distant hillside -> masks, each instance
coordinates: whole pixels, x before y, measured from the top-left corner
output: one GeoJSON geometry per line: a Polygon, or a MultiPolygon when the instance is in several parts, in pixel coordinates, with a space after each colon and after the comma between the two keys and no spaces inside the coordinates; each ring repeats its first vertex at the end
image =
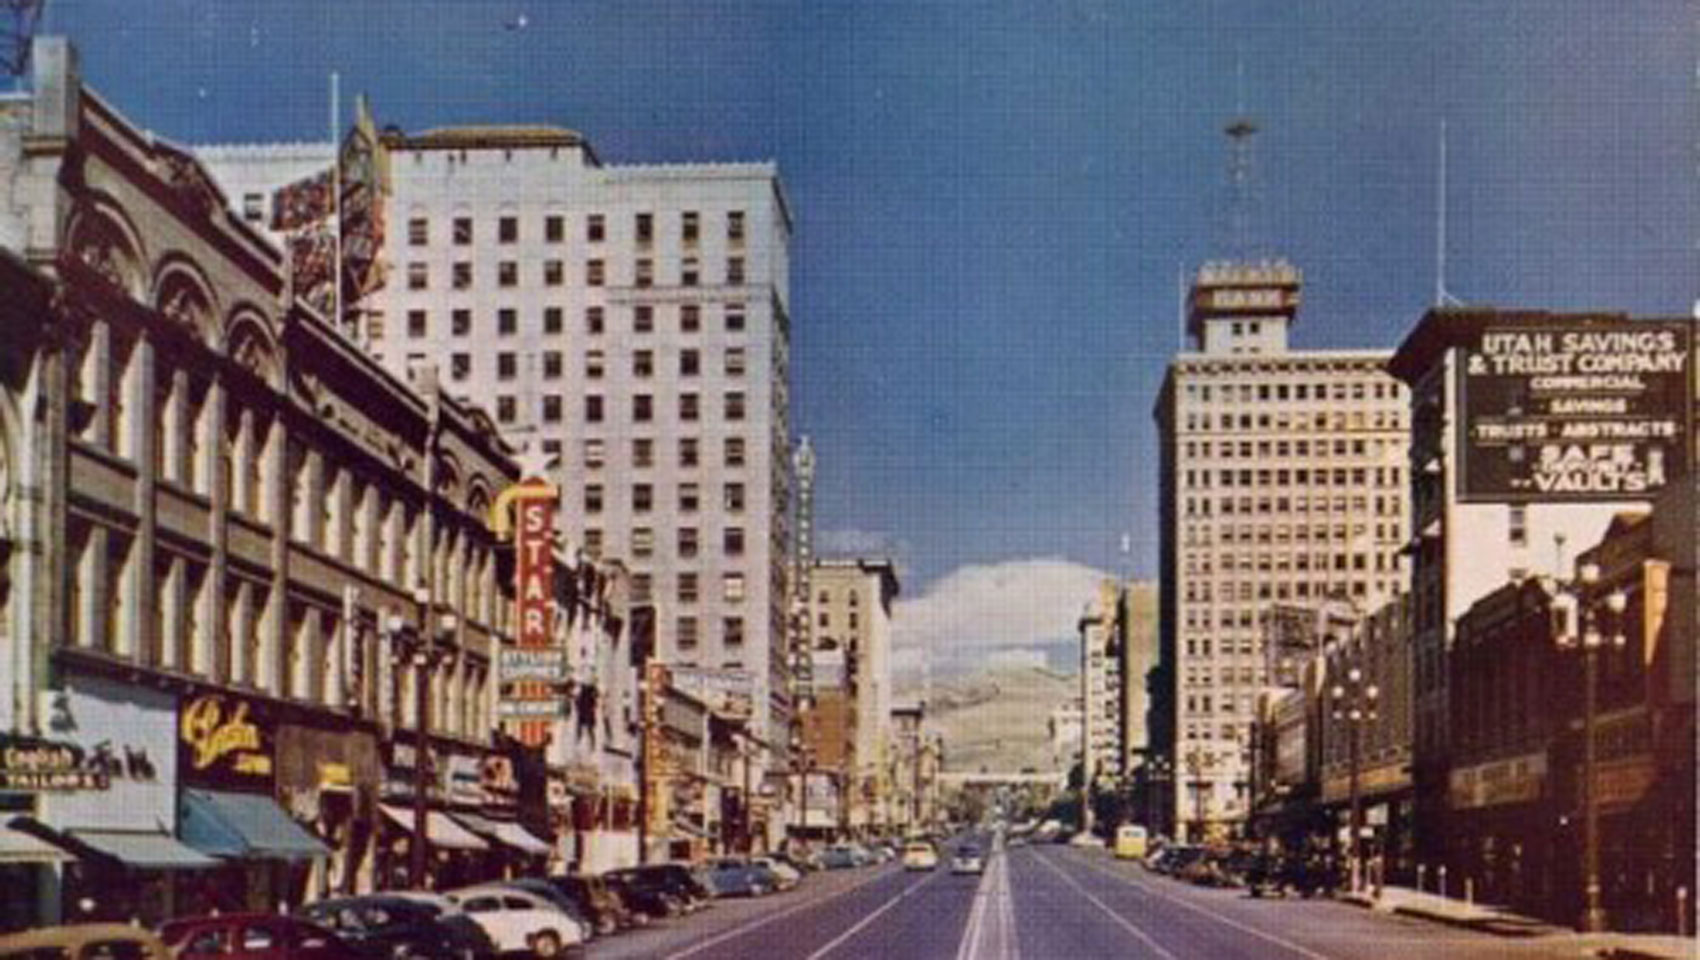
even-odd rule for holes
{"type": "Polygon", "coordinates": [[[1068,759],[1051,755],[1047,722],[1053,709],[1078,693],[1078,678],[1046,669],[1030,667],[995,667],[935,683],[927,707],[927,723],[944,737],[947,771],[1017,771],[1030,768],[1043,772],[1065,771],[1068,759]]]}

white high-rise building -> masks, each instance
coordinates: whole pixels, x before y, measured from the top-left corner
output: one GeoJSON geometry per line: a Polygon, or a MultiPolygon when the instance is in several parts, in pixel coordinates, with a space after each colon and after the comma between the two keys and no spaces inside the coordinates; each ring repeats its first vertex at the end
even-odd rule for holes
{"type": "Polygon", "coordinates": [[[1155,411],[1160,430],[1161,591],[1159,652],[1150,735],[1153,750],[1172,763],[1171,824],[1190,837],[1235,825],[1247,817],[1251,725],[1257,693],[1265,680],[1264,617],[1275,605],[1328,606],[1367,615],[1406,588],[1399,556],[1408,532],[1406,388],[1386,372],[1386,351],[1297,351],[1288,349],[1288,330],[1299,308],[1300,272],[1285,261],[1208,264],[1197,272],[1189,300],[1189,330],[1196,348],[1173,359],[1155,411]]]}
{"type": "MultiPolygon", "coordinates": [[[[631,572],[632,602],[656,604],[658,653],[664,660],[748,676],[759,735],[771,737],[788,715],[784,633],[789,426],[789,213],[775,164],[604,165],[579,133],[555,127],[483,126],[385,134],[393,183],[387,202],[386,285],[367,299],[364,336],[371,352],[394,371],[433,365],[447,391],[471,397],[494,414],[506,437],[559,456],[563,531],[591,556],[620,559],[631,572]]],[[[206,147],[198,150],[243,216],[268,224],[274,189],[328,165],[329,144],[206,147]]]]}

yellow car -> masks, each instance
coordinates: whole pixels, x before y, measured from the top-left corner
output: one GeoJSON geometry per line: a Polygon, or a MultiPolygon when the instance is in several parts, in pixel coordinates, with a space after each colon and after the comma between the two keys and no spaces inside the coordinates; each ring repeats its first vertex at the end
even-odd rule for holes
{"type": "Polygon", "coordinates": [[[904,869],[913,871],[932,870],[937,867],[939,860],[937,852],[930,843],[920,842],[911,842],[905,845],[903,856],[903,863],[904,869]]]}

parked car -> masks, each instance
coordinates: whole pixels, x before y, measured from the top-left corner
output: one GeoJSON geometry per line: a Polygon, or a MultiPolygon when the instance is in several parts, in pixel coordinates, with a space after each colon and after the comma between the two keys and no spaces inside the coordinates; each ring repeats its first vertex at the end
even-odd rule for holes
{"type": "Polygon", "coordinates": [[[686,913],[702,909],[713,896],[712,890],[703,883],[699,877],[683,864],[652,864],[627,868],[613,872],[627,877],[634,887],[646,887],[668,893],[686,913]]]}
{"type": "Polygon", "coordinates": [[[300,909],[299,915],[336,933],[356,952],[369,960],[489,960],[497,955],[494,943],[478,924],[447,902],[441,904],[381,894],[319,901],[300,909]]]}
{"type": "Polygon", "coordinates": [[[1282,858],[1274,854],[1266,852],[1256,852],[1247,862],[1244,874],[1244,881],[1250,895],[1255,898],[1271,895],[1284,895],[1288,886],[1282,858]]]}
{"type": "Polygon", "coordinates": [[[801,873],[815,872],[823,868],[819,855],[812,851],[801,848],[793,848],[777,855],[779,859],[795,868],[801,873]]]}
{"type": "Polygon", "coordinates": [[[1161,850],[1154,863],[1154,869],[1160,873],[1172,876],[1176,876],[1190,864],[1204,855],[1204,848],[1188,845],[1170,845],[1161,850]]]}
{"type": "Polygon", "coordinates": [[[778,884],[777,889],[782,891],[791,889],[798,885],[802,878],[802,872],[797,868],[782,858],[775,856],[754,857],[752,862],[761,866],[773,873],[778,884]]]}
{"type": "Polygon", "coordinates": [[[586,940],[591,939],[600,932],[594,918],[578,902],[544,878],[531,877],[492,882],[499,885],[527,891],[549,901],[580,923],[587,932],[586,940]]]}
{"type": "Polygon", "coordinates": [[[760,897],[772,892],[778,888],[778,878],[768,869],[750,861],[737,858],[723,858],[713,862],[709,869],[709,877],[717,897],[760,897]]]}
{"type": "Polygon", "coordinates": [[[937,851],[930,842],[922,841],[912,841],[905,846],[903,858],[903,866],[905,870],[915,871],[932,870],[938,866],[938,856],[937,851]]]}
{"type": "Polygon", "coordinates": [[[591,920],[598,933],[605,935],[635,925],[636,917],[602,877],[586,874],[548,876],[545,881],[577,905],[578,909],[591,920]]]}
{"type": "Polygon", "coordinates": [[[500,952],[529,952],[542,960],[552,960],[562,954],[566,947],[583,943],[590,932],[580,922],[549,900],[527,891],[491,883],[448,892],[448,896],[489,935],[500,952]]]}
{"type": "Polygon", "coordinates": [[[861,865],[853,850],[843,847],[832,847],[822,852],[819,858],[823,869],[828,870],[850,869],[861,865]]]}
{"type": "Polygon", "coordinates": [[[951,868],[951,874],[979,874],[984,872],[985,868],[984,858],[978,846],[973,844],[963,844],[957,848],[952,859],[951,868]]]}
{"type": "Polygon", "coordinates": [[[137,927],[107,923],[44,927],[24,932],[0,936],[0,960],[148,960],[171,960],[170,950],[159,936],[137,927]]]}
{"type": "Polygon", "coordinates": [[[1089,831],[1080,831],[1072,836],[1069,840],[1069,845],[1077,847],[1102,848],[1106,845],[1103,839],[1089,831]]]}
{"type": "Polygon", "coordinates": [[[684,912],[684,907],[678,898],[658,885],[636,882],[631,875],[617,870],[604,875],[603,879],[610,889],[641,923],[678,916],[684,912]]]}
{"type": "Polygon", "coordinates": [[[236,913],[223,915],[184,918],[168,922],[160,928],[160,937],[178,960],[360,960],[360,955],[334,933],[324,927],[301,918],[262,913],[236,913]]]}

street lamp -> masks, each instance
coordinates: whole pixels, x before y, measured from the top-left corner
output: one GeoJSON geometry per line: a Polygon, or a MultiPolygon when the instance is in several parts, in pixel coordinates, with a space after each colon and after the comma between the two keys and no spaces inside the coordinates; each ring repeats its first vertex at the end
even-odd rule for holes
{"type": "Polygon", "coordinates": [[[1173,766],[1169,756],[1162,754],[1153,754],[1148,757],[1144,765],[1145,771],[1146,827],[1154,834],[1164,832],[1157,816],[1163,792],[1157,784],[1169,782],[1173,774],[1173,766]]]}
{"type": "Polygon", "coordinates": [[[1599,651],[1608,644],[1614,649],[1622,649],[1626,643],[1622,617],[1628,606],[1628,596],[1619,588],[1605,595],[1605,605],[1611,616],[1613,630],[1609,638],[1602,636],[1598,610],[1586,601],[1599,583],[1601,572],[1598,563],[1584,562],[1578,566],[1576,580],[1558,585],[1560,593],[1553,603],[1562,611],[1579,615],[1555,620],[1555,643],[1560,650],[1580,650],[1583,662],[1584,682],[1584,756],[1582,784],[1584,906],[1578,925],[1581,932],[1600,932],[1606,930],[1606,915],[1600,898],[1596,726],[1597,722],[1597,660],[1599,651]]]}
{"type": "Polygon", "coordinates": [[[431,722],[430,695],[430,678],[444,653],[438,645],[440,639],[445,640],[458,628],[458,619],[453,613],[445,613],[437,624],[433,623],[430,591],[422,587],[413,592],[419,615],[419,626],[409,660],[416,672],[415,687],[415,743],[413,801],[413,827],[410,848],[409,883],[415,889],[423,889],[426,883],[428,835],[428,772],[430,768],[429,733],[431,722]]]}
{"type": "Polygon", "coordinates": [[[1204,775],[1206,769],[1214,765],[1214,759],[1195,746],[1186,756],[1187,771],[1193,776],[1188,785],[1193,786],[1195,811],[1193,843],[1202,843],[1206,838],[1207,797],[1206,788],[1211,785],[1204,775]]]}
{"type": "Polygon", "coordinates": [[[1350,889],[1355,893],[1361,889],[1362,869],[1362,837],[1363,829],[1360,788],[1360,733],[1362,725],[1376,721],[1379,689],[1374,683],[1366,683],[1362,670],[1355,664],[1347,669],[1343,683],[1337,683],[1331,688],[1332,716],[1336,722],[1345,722],[1348,726],[1349,757],[1350,829],[1349,857],[1350,861],[1350,889]]]}

